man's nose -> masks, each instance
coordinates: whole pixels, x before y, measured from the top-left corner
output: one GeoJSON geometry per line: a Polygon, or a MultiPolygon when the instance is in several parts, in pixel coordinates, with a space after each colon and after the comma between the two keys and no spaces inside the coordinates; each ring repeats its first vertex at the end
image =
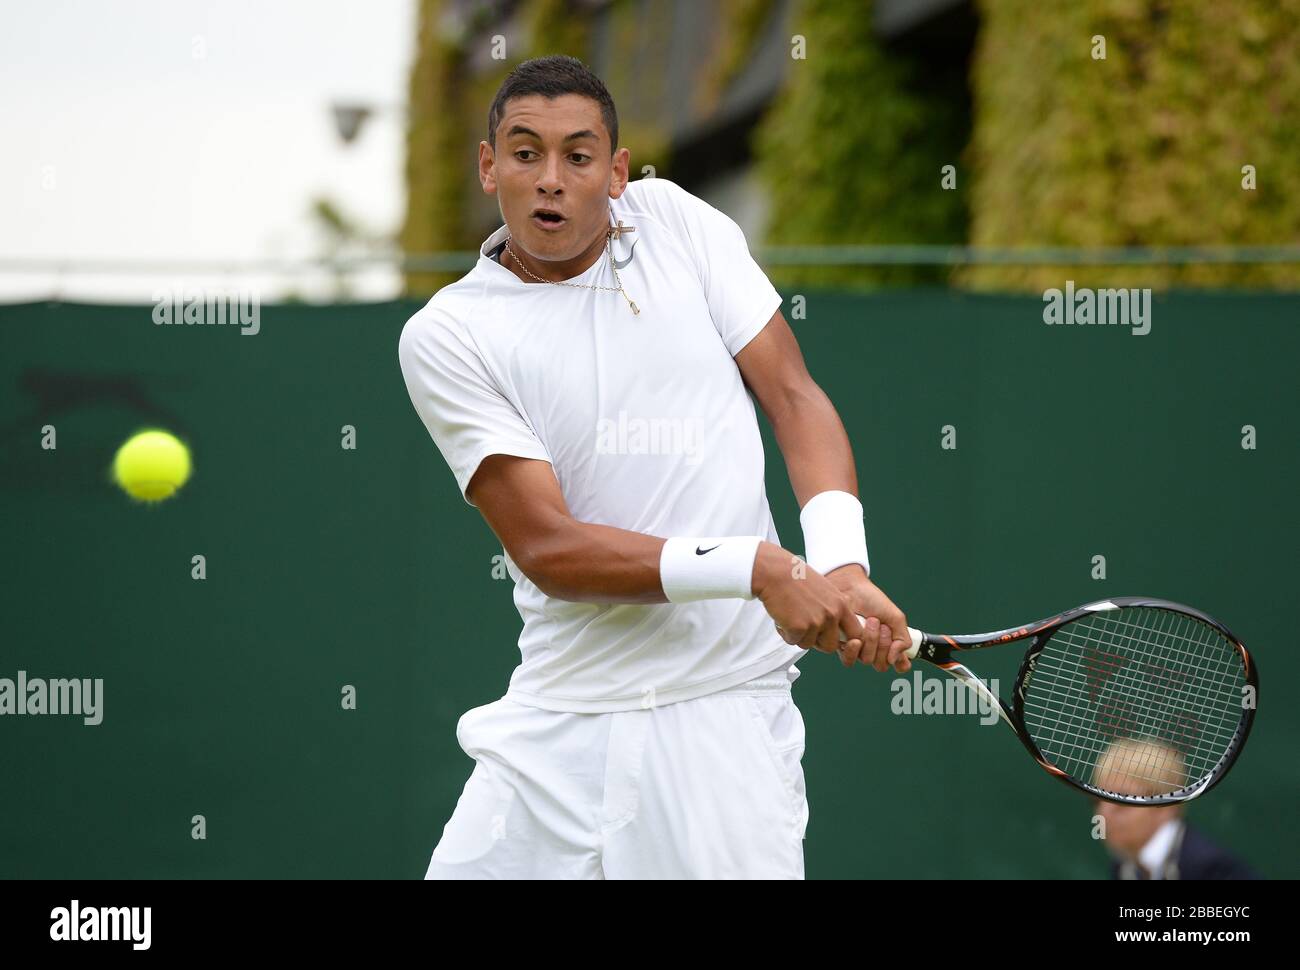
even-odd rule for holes
{"type": "Polygon", "coordinates": [[[563,174],[561,160],[553,155],[544,164],[538,183],[539,192],[549,196],[561,193],[563,189],[563,174]]]}

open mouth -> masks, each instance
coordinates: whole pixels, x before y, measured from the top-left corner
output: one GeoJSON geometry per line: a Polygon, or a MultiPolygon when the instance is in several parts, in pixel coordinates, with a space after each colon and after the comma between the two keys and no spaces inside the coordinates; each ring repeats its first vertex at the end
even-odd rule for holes
{"type": "Polygon", "coordinates": [[[534,210],[533,217],[533,221],[544,228],[553,229],[560,227],[567,221],[563,216],[558,213],[551,210],[542,209],[534,210]]]}

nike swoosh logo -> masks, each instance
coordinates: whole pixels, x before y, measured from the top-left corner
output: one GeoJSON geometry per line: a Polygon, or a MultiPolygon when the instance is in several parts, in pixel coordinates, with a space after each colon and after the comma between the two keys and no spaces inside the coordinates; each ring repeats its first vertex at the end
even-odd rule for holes
{"type": "Polygon", "coordinates": [[[626,260],[619,262],[616,257],[613,261],[615,267],[619,269],[625,268],[632,261],[634,248],[637,240],[633,240],[631,247],[629,249],[629,254],[626,260]]]}
{"type": "Polygon", "coordinates": [[[721,545],[719,544],[707,549],[702,549],[697,545],[696,554],[699,555],[703,555],[708,553],[712,551],[721,545]]]}

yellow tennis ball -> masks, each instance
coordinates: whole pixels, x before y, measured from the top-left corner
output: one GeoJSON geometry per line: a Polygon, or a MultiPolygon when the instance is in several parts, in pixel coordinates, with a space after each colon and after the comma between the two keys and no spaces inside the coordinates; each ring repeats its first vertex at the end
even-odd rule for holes
{"type": "Polygon", "coordinates": [[[131,497],[148,502],[162,501],[175,493],[189,477],[191,468],[189,451],[183,443],[170,433],[159,430],[149,430],[134,434],[116,453],[113,464],[113,478],[131,497]]]}

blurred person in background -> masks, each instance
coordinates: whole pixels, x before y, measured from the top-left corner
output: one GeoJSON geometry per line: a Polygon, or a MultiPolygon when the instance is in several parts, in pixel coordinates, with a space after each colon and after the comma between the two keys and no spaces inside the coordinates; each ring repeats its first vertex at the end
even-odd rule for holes
{"type": "MultiPolygon", "coordinates": [[[[1151,806],[1122,804],[1096,799],[1094,811],[1104,819],[1104,841],[1111,858],[1111,878],[1123,880],[1227,880],[1260,878],[1250,867],[1191,826],[1183,819],[1184,803],[1151,806]]],[[[1122,794],[1148,797],[1172,792],[1185,785],[1186,773],[1182,753],[1174,746],[1158,740],[1129,738],[1113,742],[1098,759],[1093,782],[1096,787],[1122,794]]]]}

